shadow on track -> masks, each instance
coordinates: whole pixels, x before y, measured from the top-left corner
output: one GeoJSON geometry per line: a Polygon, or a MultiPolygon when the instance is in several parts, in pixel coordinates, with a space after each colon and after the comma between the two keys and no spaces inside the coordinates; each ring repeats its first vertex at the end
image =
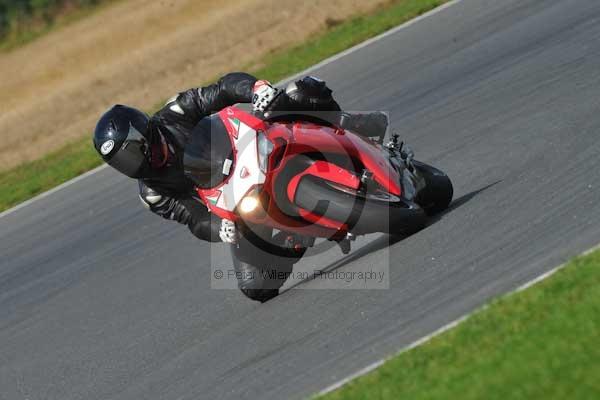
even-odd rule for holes
{"type": "MultiPolygon", "coordinates": [[[[298,282],[282,291],[280,295],[316,278],[318,273],[325,273],[333,271],[365,256],[369,254],[391,246],[403,240],[409,236],[397,236],[383,235],[364,246],[344,257],[319,270],[308,278],[298,282]]],[[[501,179],[476,190],[470,192],[454,200],[446,210],[430,218],[429,222],[425,229],[442,220],[444,216],[464,205],[483,192],[501,182],[501,179]]]]}
{"type": "Polygon", "coordinates": [[[479,189],[470,192],[458,198],[453,200],[447,209],[440,213],[434,216],[430,217],[428,222],[427,227],[432,225],[444,218],[444,216],[459,208],[470,201],[475,197],[485,191],[503,181],[498,180],[479,189]]]}

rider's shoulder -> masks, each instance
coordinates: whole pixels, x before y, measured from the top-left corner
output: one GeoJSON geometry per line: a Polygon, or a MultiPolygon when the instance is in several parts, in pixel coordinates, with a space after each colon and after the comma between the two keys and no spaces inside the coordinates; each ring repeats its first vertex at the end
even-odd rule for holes
{"type": "Polygon", "coordinates": [[[190,89],[183,92],[178,93],[171,97],[166,101],[164,105],[157,113],[157,115],[171,115],[173,114],[181,116],[185,116],[187,111],[189,114],[189,110],[185,109],[189,107],[185,106],[193,99],[188,98],[194,94],[190,93],[195,89],[190,89]]]}

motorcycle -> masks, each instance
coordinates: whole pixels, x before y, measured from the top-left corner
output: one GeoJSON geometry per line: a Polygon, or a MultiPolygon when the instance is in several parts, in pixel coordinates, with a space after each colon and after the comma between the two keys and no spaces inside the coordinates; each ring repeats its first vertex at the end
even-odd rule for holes
{"type": "Polygon", "coordinates": [[[394,235],[409,235],[423,228],[428,217],[446,209],[452,200],[453,188],[449,177],[438,169],[414,159],[412,151],[404,146],[395,134],[385,145],[383,137],[368,138],[323,121],[299,119],[273,119],[263,118],[232,106],[202,120],[186,149],[184,159],[184,172],[196,183],[198,195],[212,213],[231,223],[234,228],[236,240],[232,240],[231,247],[235,267],[238,271],[273,269],[282,272],[283,278],[274,279],[273,287],[251,289],[263,291],[266,298],[270,298],[283,283],[286,274],[318,237],[337,242],[345,255],[349,251],[355,236],[378,232],[394,235]]]}

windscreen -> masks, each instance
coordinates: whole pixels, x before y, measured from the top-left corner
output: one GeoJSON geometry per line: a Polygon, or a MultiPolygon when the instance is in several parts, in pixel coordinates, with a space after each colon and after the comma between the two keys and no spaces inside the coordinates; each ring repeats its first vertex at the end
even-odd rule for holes
{"type": "Polygon", "coordinates": [[[226,127],[217,113],[203,119],[194,127],[190,140],[185,148],[184,159],[184,172],[199,188],[208,189],[219,185],[227,176],[224,172],[224,164],[227,159],[233,161],[233,151],[230,138],[227,131],[226,127]]]}

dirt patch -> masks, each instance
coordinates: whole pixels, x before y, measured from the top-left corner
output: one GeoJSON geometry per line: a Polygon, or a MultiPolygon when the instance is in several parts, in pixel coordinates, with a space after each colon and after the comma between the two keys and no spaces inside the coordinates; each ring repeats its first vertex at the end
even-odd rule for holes
{"type": "Polygon", "coordinates": [[[314,0],[299,2],[292,0],[164,0],[149,2],[141,0],[126,0],[115,4],[85,19],[54,32],[30,44],[0,56],[0,108],[0,169],[6,169],[24,161],[35,159],[74,139],[91,132],[99,115],[114,103],[122,103],[148,109],[181,90],[198,85],[221,74],[247,65],[272,50],[300,42],[310,35],[352,15],[371,11],[386,2],[377,0],[314,0]]]}

